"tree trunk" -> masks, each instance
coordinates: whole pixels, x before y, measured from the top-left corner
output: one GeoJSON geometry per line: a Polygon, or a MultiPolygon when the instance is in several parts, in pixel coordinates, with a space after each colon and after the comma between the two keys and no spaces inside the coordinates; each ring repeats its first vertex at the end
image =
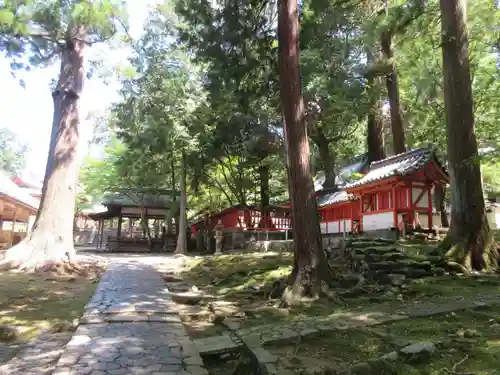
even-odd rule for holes
{"type": "Polygon", "coordinates": [[[179,228],[179,218],[177,214],[178,212],[176,201],[176,185],[175,164],[175,157],[173,151],[172,154],[171,166],[172,170],[172,210],[171,214],[174,219],[175,229],[178,234],[179,228]]]}
{"type": "Polygon", "coordinates": [[[335,163],[335,159],[333,153],[330,149],[329,142],[321,128],[316,130],[315,142],[318,148],[320,157],[325,175],[325,181],[322,188],[330,188],[335,186],[335,173],[334,169],[335,163]]]}
{"type": "Polygon", "coordinates": [[[264,165],[259,168],[260,189],[261,211],[261,219],[259,225],[260,228],[270,228],[271,224],[269,208],[270,203],[269,184],[269,165],[264,165]]]}
{"type": "Polygon", "coordinates": [[[390,108],[391,127],[393,138],[393,145],[394,153],[398,154],[406,152],[404,127],[400,102],[400,97],[397,71],[393,60],[392,35],[390,32],[383,32],[381,38],[382,50],[387,61],[390,65],[390,70],[385,76],[390,108]]]}
{"type": "Polygon", "coordinates": [[[293,232],[295,247],[295,256],[296,260],[293,267],[291,285],[283,294],[283,301],[289,305],[298,302],[302,296],[319,296],[322,282],[328,280],[330,276],[328,264],[321,246],[321,239],[312,175],[309,146],[304,115],[304,107],[300,83],[299,52],[298,44],[299,34],[299,17],[297,0],[278,0],[278,35],[280,78],[280,93],[285,122],[285,139],[287,146],[287,156],[289,168],[289,189],[292,205],[293,232]]]}
{"type": "MultiPolygon", "coordinates": [[[[384,147],[382,112],[380,97],[380,79],[371,73],[369,73],[367,77],[367,87],[370,105],[367,122],[367,139],[368,159],[369,163],[383,159],[386,157],[384,147]]],[[[375,60],[373,54],[368,48],[366,52],[367,56],[367,64],[369,64],[375,60]]]]}
{"type": "Polygon", "coordinates": [[[140,207],[141,216],[141,220],[140,220],[143,231],[143,233],[147,240],[148,245],[148,249],[152,250],[153,246],[152,239],[150,231],[149,226],[147,215],[147,211],[144,207],[140,207]]]}
{"type": "Polygon", "coordinates": [[[444,91],[447,126],[448,152],[452,201],[450,229],[447,238],[443,241],[442,246],[454,259],[468,270],[481,270],[496,269],[498,265],[499,253],[498,248],[492,237],[485,210],[485,205],[481,183],[480,161],[478,153],[474,127],[473,102],[471,86],[468,50],[468,34],[466,20],[466,0],[440,0],[441,9],[444,91]]]}
{"type": "Polygon", "coordinates": [[[179,224],[178,231],[177,244],[175,254],[187,254],[187,202],[186,179],[186,156],[184,150],[182,153],[181,168],[180,195],[180,207],[179,224]]]}
{"type": "Polygon", "coordinates": [[[448,214],[447,216],[445,199],[446,193],[446,188],[447,187],[442,184],[437,184],[434,189],[435,206],[437,211],[440,213],[441,221],[441,225],[444,229],[445,228],[449,227],[448,214]]]}
{"type": "MultiPolygon", "coordinates": [[[[85,44],[82,37],[67,40],[61,54],[61,66],[58,83],[53,94],[54,111],[49,150],[40,204],[36,219],[31,231],[24,240],[7,251],[2,267],[7,268],[19,267],[25,269],[34,269],[46,264],[75,259],[75,250],[73,242],[73,217],[75,210],[76,186],[78,170],[77,152],[79,141],[80,128],[79,109],[79,100],[83,87],[85,74],[84,67],[84,50],[85,44]]],[[[77,36],[84,35],[86,31],[75,28],[77,36]]]]}

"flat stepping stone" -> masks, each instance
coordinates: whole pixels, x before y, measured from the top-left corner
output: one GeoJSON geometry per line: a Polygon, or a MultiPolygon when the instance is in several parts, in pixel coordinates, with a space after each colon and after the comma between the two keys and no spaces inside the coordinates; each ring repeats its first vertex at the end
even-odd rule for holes
{"type": "Polygon", "coordinates": [[[216,336],[194,340],[194,344],[195,344],[201,356],[208,355],[213,355],[226,353],[235,351],[242,345],[233,341],[229,335],[219,335],[221,336],[216,336]]]}
{"type": "Polygon", "coordinates": [[[193,292],[185,292],[181,293],[170,293],[172,300],[178,303],[190,305],[196,305],[200,303],[202,301],[215,299],[216,297],[210,295],[206,295],[201,293],[193,292]]]}

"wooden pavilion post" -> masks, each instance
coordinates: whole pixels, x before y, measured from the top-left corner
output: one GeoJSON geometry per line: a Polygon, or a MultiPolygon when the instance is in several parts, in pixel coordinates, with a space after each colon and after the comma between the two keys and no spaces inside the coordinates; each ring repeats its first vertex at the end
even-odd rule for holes
{"type": "Polygon", "coordinates": [[[118,218],[117,233],[117,240],[119,240],[121,235],[122,223],[122,214],[120,214],[118,218]]]}
{"type": "Polygon", "coordinates": [[[12,221],[12,228],[10,238],[9,240],[8,247],[10,247],[12,246],[15,232],[15,227],[17,219],[17,207],[15,207],[13,220],[12,221]]]}
{"type": "Polygon", "coordinates": [[[99,239],[100,239],[99,242],[99,248],[102,248],[103,240],[104,225],[105,221],[103,218],[101,221],[101,225],[99,239]]]}

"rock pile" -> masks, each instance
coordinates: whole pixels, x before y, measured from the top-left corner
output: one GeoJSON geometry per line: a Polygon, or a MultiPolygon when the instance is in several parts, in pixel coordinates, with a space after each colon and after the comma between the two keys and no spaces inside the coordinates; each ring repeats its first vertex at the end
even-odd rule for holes
{"type": "Polygon", "coordinates": [[[364,274],[367,278],[372,279],[381,284],[403,285],[407,279],[412,279],[437,275],[444,275],[447,271],[447,261],[444,257],[436,256],[411,255],[399,248],[395,241],[383,239],[352,239],[338,242],[336,247],[331,246],[326,250],[328,256],[331,261],[342,259],[347,262],[351,263],[353,270],[364,274]]]}

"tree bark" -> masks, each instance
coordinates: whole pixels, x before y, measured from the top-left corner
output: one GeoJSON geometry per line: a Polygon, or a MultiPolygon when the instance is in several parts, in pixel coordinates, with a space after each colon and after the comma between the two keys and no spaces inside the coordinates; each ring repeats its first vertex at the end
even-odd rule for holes
{"type": "Polygon", "coordinates": [[[270,228],[271,224],[269,208],[270,203],[269,184],[269,165],[263,165],[259,167],[260,190],[261,210],[261,219],[259,225],[260,228],[270,228]]]}
{"type": "Polygon", "coordinates": [[[447,237],[442,244],[448,255],[469,270],[486,270],[498,268],[499,253],[498,248],[492,237],[485,210],[485,205],[481,183],[480,163],[474,126],[473,102],[471,85],[468,50],[468,33],[466,21],[466,0],[440,0],[442,31],[442,42],[445,108],[446,112],[449,166],[452,200],[450,229],[447,237]]]}
{"type": "Polygon", "coordinates": [[[290,285],[283,294],[283,301],[288,304],[293,304],[298,302],[302,296],[318,296],[321,290],[321,283],[330,279],[330,270],[324,253],[321,246],[321,239],[312,175],[309,145],[304,115],[304,104],[301,90],[298,41],[299,37],[299,17],[297,0],[278,0],[278,40],[280,75],[280,94],[285,123],[285,136],[289,177],[289,189],[292,205],[293,232],[295,247],[295,261],[291,276],[290,285]]]}
{"type": "Polygon", "coordinates": [[[73,217],[75,209],[76,187],[78,168],[77,152],[80,132],[79,101],[83,88],[85,76],[84,65],[84,37],[86,30],[82,27],[75,27],[75,37],[66,41],[61,53],[61,66],[58,82],[53,94],[54,111],[49,150],[40,204],[36,219],[31,231],[24,240],[7,251],[1,268],[11,268],[34,269],[48,264],[75,259],[75,250],[73,242],[73,217]]]}
{"type": "Polygon", "coordinates": [[[317,129],[315,136],[313,140],[316,144],[318,148],[319,154],[322,164],[325,175],[325,181],[322,188],[330,188],[335,186],[335,173],[334,169],[335,165],[335,159],[332,151],[331,151],[329,142],[324,133],[322,129],[317,129]]]}
{"type": "Polygon", "coordinates": [[[171,171],[172,193],[172,203],[170,207],[165,214],[165,218],[166,224],[164,241],[163,248],[165,252],[168,248],[169,236],[173,235],[173,223],[172,221],[175,216],[176,212],[174,212],[175,202],[176,198],[175,197],[175,174],[174,155],[172,151],[171,164],[171,171]]]}
{"type": "Polygon", "coordinates": [[[153,246],[151,234],[149,227],[149,224],[147,216],[147,209],[141,206],[140,209],[141,214],[141,218],[140,222],[143,230],[143,233],[147,240],[148,245],[148,249],[152,250],[153,246]]]}
{"type": "Polygon", "coordinates": [[[184,150],[182,153],[181,168],[180,195],[180,207],[179,224],[178,231],[177,244],[175,254],[187,254],[187,208],[186,173],[186,156],[184,150]]]}
{"type": "Polygon", "coordinates": [[[393,60],[392,35],[390,32],[383,32],[381,38],[381,43],[383,54],[390,66],[390,71],[385,75],[386,85],[388,95],[390,110],[391,125],[393,140],[393,145],[394,153],[398,154],[406,152],[404,127],[400,101],[400,95],[399,90],[398,75],[395,64],[393,60]]]}
{"type": "MultiPolygon", "coordinates": [[[[368,72],[367,81],[367,87],[370,105],[367,122],[367,143],[368,159],[369,163],[383,159],[386,157],[384,147],[382,112],[380,97],[380,79],[372,74],[368,72]]],[[[374,61],[373,53],[368,48],[366,52],[367,56],[367,63],[368,65],[374,61]]]]}
{"type": "Polygon", "coordinates": [[[440,213],[441,221],[441,225],[444,229],[445,228],[449,227],[448,214],[447,216],[445,199],[446,193],[446,186],[445,186],[441,184],[437,184],[434,189],[434,194],[436,210],[440,213]]]}

